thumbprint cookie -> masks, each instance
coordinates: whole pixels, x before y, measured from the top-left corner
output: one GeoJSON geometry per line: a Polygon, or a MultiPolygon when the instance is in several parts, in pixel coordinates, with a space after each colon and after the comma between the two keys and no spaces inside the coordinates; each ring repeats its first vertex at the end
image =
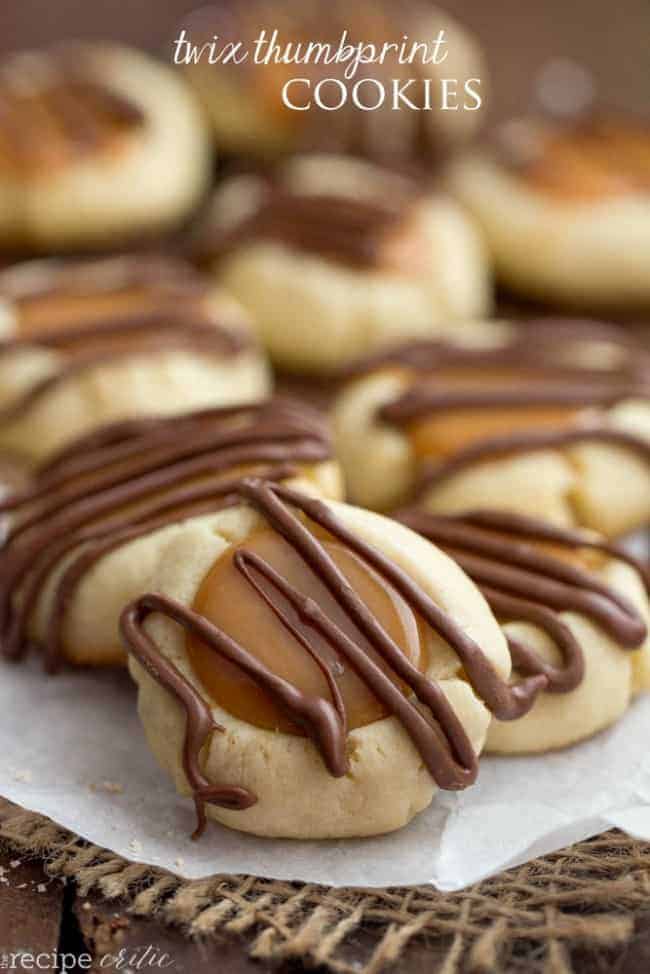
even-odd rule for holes
{"type": "Polygon", "coordinates": [[[637,693],[650,689],[650,641],[648,637],[650,566],[594,533],[561,528],[535,518],[496,511],[478,510],[445,517],[413,508],[396,513],[396,518],[439,546],[457,562],[477,584],[504,630],[511,653],[515,681],[524,675],[544,674],[549,682],[531,710],[519,720],[509,724],[494,718],[488,736],[486,750],[504,753],[536,753],[576,743],[620,719],[637,693]]]}
{"type": "Polygon", "coordinates": [[[550,303],[590,308],[613,307],[626,311],[650,306],[650,126],[637,121],[601,119],[562,125],[531,121],[510,122],[499,134],[495,145],[457,160],[450,172],[450,186],[483,228],[498,273],[504,283],[524,295],[550,303]]]}
{"type": "Polygon", "coordinates": [[[112,420],[257,399],[269,391],[269,375],[241,308],[182,261],[164,257],[129,256],[87,261],[42,260],[23,263],[0,272],[0,446],[38,461],[91,428],[112,420]]]}
{"type": "Polygon", "coordinates": [[[122,606],[146,589],[164,548],[187,520],[220,509],[224,487],[247,472],[279,482],[300,485],[303,490],[338,498],[341,492],[340,478],[323,418],[302,404],[276,399],[255,404],[210,409],[163,418],[130,420],[105,426],[75,441],[41,466],[27,486],[0,499],[0,514],[10,521],[9,533],[0,552],[0,645],[5,658],[18,659],[34,644],[43,655],[46,668],[54,671],[65,659],[77,664],[98,665],[125,662],[117,627],[122,606]]]}
{"type": "Polygon", "coordinates": [[[400,524],[375,513],[306,495],[288,486],[246,477],[225,500],[221,517],[190,521],[165,549],[150,591],[125,608],[120,626],[139,691],[139,710],[152,751],[180,792],[194,797],[200,830],[211,817],[232,828],[265,836],[315,838],[374,835],[400,828],[429,804],[437,788],[458,790],[472,784],[491,714],[513,720],[529,710],[548,678],[539,673],[509,685],[510,659],[505,638],[482,596],[460,567],[425,539],[400,524]]]}
{"type": "Polygon", "coordinates": [[[250,175],[233,177],[220,187],[195,242],[197,257],[213,268],[219,282],[248,310],[272,359],[282,367],[299,372],[328,373],[387,342],[432,335],[457,328],[458,320],[484,314],[491,301],[487,264],[480,236],[458,205],[449,198],[425,187],[409,175],[362,161],[332,155],[298,157],[264,177],[250,175]]]}
{"type": "Polygon", "coordinates": [[[143,53],[115,45],[73,43],[45,50],[25,51],[10,55],[0,62],[0,237],[4,250],[37,252],[106,247],[170,230],[194,209],[210,184],[211,150],[199,106],[181,77],[143,53]]]}
{"type": "Polygon", "coordinates": [[[474,344],[455,342],[408,343],[358,363],[335,404],[333,416],[338,448],[353,501],[383,510],[410,501],[436,513],[456,513],[484,506],[540,516],[561,525],[588,527],[612,537],[642,528],[650,519],[650,356],[621,330],[589,321],[548,319],[511,326],[485,323],[474,330],[474,344]]]}

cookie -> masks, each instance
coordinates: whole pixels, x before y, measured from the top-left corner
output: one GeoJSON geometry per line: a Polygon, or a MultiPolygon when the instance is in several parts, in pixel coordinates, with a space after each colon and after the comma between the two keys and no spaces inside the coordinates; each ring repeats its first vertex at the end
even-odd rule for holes
{"type": "Polygon", "coordinates": [[[353,7],[341,0],[249,0],[203,7],[182,20],[173,55],[197,91],[213,124],[217,146],[227,154],[268,159],[299,151],[328,150],[379,158],[436,160],[472,136],[482,120],[481,106],[486,95],[487,71],[481,50],[473,37],[448,13],[414,0],[357,0],[353,7]],[[356,69],[352,59],[361,44],[361,60],[356,69]],[[290,47],[288,63],[278,59],[290,47]],[[441,45],[434,44],[442,31],[441,45]],[[401,87],[404,97],[394,94],[401,87]],[[389,46],[381,58],[384,43],[389,46]]]}
{"type": "Polygon", "coordinates": [[[428,542],[396,522],[348,505],[312,498],[284,486],[249,478],[239,485],[239,502],[218,516],[194,521],[178,534],[163,554],[151,591],[124,609],[120,628],[131,655],[131,671],[139,687],[139,710],[152,751],[181,793],[194,796],[200,832],[208,816],[232,828],[261,835],[315,839],[378,834],[400,828],[429,803],[436,788],[459,789],[472,783],[491,711],[511,720],[527,712],[547,678],[540,674],[508,686],[509,656],[504,638],[483,598],[458,566],[428,542]]]}
{"type": "Polygon", "coordinates": [[[528,713],[516,722],[492,721],[486,747],[497,753],[538,753],[575,743],[621,719],[636,693],[650,689],[650,639],[648,635],[650,564],[637,561],[620,548],[589,532],[576,532],[552,526],[535,518],[478,510],[451,517],[411,509],[400,512],[397,519],[440,546],[469,574],[489,603],[507,636],[516,679],[524,675],[544,674],[549,684],[528,713]]]}
{"type": "Polygon", "coordinates": [[[352,500],[384,511],[411,499],[432,512],[455,513],[484,506],[540,516],[560,525],[589,527],[611,537],[642,527],[650,520],[650,385],[649,356],[624,331],[589,322],[546,320],[514,326],[477,324],[472,340],[449,342],[407,344],[358,364],[334,406],[333,417],[337,445],[352,500]]]}
{"type": "Polygon", "coordinates": [[[481,238],[456,203],[403,174],[367,163],[338,156],[305,156],[289,162],[269,178],[246,176],[229,179],[217,192],[204,227],[196,242],[197,255],[213,268],[219,282],[242,303],[251,316],[271,357],[281,367],[299,372],[330,373],[356,357],[391,341],[454,330],[459,319],[483,314],[490,305],[490,284],[481,238]]]}
{"type": "Polygon", "coordinates": [[[245,315],[232,299],[201,278],[188,264],[170,258],[130,256],[83,262],[50,260],[28,262],[0,272],[0,446],[38,461],[97,425],[119,418],[165,413],[257,399],[267,393],[270,380],[265,362],[252,337],[245,315]]]}
{"type": "Polygon", "coordinates": [[[0,501],[0,513],[10,515],[12,525],[8,540],[0,552],[0,644],[6,657],[17,658],[33,643],[39,646],[47,668],[52,671],[65,660],[90,666],[125,662],[116,624],[124,604],[146,589],[163,551],[188,519],[220,508],[229,485],[247,471],[329,496],[340,497],[342,483],[323,419],[304,405],[277,399],[255,404],[199,411],[165,418],[125,421],[105,426],[74,442],[40,468],[29,487],[0,501]]]}
{"type": "Polygon", "coordinates": [[[560,125],[529,120],[511,123],[501,131],[497,146],[474,151],[452,164],[449,185],[482,226],[500,278],[510,287],[541,301],[584,307],[611,306],[623,309],[646,308],[650,302],[650,128],[638,121],[614,120],[579,121],[560,125]]]}
{"type": "Polygon", "coordinates": [[[8,56],[0,64],[0,97],[3,107],[0,129],[0,232],[4,249],[36,251],[104,247],[168,230],[184,219],[208,189],[211,169],[211,148],[198,105],[181,78],[164,65],[135,50],[115,45],[76,43],[39,51],[27,51],[8,56]]]}

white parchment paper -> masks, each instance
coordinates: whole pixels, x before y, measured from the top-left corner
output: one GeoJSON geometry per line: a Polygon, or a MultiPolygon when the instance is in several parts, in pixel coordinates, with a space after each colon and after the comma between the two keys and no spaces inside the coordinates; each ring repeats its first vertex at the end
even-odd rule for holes
{"type": "Polygon", "coordinates": [[[90,840],[132,860],[164,867],[190,879],[217,873],[250,873],[262,876],[335,885],[385,886],[431,882],[441,889],[454,890],[501,870],[594,834],[613,825],[650,840],[650,695],[639,699],[616,726],[579,745],[554,754],[529,758],[482,758],[478,784],[464,793],[437,793],[431,807],[400,833],[373,839],[317,842],[266,840],[235,833],[211,823],[201,841],[189,840],[195,817],[191,801],[179,797],[148,751],[136,711],[136,693],[126,673],[66,672],[52,679],[44,678],[37,659],[22,665],[0,664],[0,793],[29,809],[38,811],[90,840]]]}

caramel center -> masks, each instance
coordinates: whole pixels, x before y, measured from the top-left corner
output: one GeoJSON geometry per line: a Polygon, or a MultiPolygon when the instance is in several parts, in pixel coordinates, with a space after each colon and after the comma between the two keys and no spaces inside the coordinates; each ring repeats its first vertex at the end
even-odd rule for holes
{"type": "MultiPolygon", "coordinates": [[[[311,598],[336,625],[382,667],[397,686],[399,681],[347,616],[324,585],[289,544],[271,529],[261,529],[240,545],[230,547],[215,563],[200,587],[192,607],[238,643],[244,649],[309,697],[333,698],[329,683],[315,656],[334,677],[344,703],[349,728],[363,726],[386,715],[386,711],[344,658],[313,628],[302,622],[287,602],[262,575],[253,569],[254,580],[280,612],[287,617],[312,649],[312,655],[289,630],[235,564],[235,554],[240,550],[258,555],[302,595],[311,598]]],[[[187,636],[187,648],[190,662],[210,697],[232,715],[259,727],[297,734],[303,733],[275,704],[268,694],[237,668],[206,647],[197,637],[187,636]]],[[[413,664],[423,670],[426,662],[414,613],[395,589],[351,550],[327,535],[319,541],[371,613],[413,664]]]]}
{"type": "MultiPolygon", "coordinates": [[[[441,408],[409,423],[409,434],[413,451],[417,457],[437,458],[444,459],[481,440],[528,430],[556,430],[572,425],[582,407],[546,404],[527,405],[522,403],[510,405],[481,405],[452,409],[441,408]]],[[[521,393],[524,400],[527,388],[541,387],[538,374],[504,369],[496,369],[483,372],[459,369],[441,372],[434,389],[443,392],[447,390],[452,394],[464,390],[478,392],[503,389],[521,393]]]]}
{"type": "Polygon", "coordinates": [[[536,190],[561,199],[588,200],[619,195],[650,191],[650,132],[622,125],[602,124],[589,129],[562,133],[547,139],[539,156],[526,167],[525,178],[536,190]]]}
{"type": "Polygon", "coordinates": [[[148,314],[158,309],[162,303],[160,296],[148,290],[131,288],[122,290],[88,294],[49,293],[21,302],[19,333],[22,338],[38,337],[77,327],[88,325],[90,327],[104,320],[119,321],[135,314],[148,314]]]}

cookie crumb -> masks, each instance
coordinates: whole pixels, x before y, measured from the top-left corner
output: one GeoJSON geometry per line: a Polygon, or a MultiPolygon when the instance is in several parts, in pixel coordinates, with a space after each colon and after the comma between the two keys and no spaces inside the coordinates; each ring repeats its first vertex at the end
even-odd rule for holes
{"type": "Polygon", "coordinates": [[[92,907],[89,901],[85,901],[82,905],[82,909],[85,911],[90,911],[92,907]]]}
{"type": "Polygon", "coordinates": [[[120,783],[107,780],[101,782],[100,786],[102,790],[110,794],[122,794],[124,791],[124,786],[120,783]]]}
{"type": "Polygon", "coordinates": [[[45,893],[47,886],[43,883],[39,883],[37,886],[37,892],[41,893],[45,893]]]}
{"type": "Polygon", "coordinates": [[[11,869],[14,869],[21,865],[21,860],[16,859],[10,861],[9,865],[11,869]]]}
{"type": "Polygon", "coordinates": [[[129,843],[129,847],[131,851],[137,854],[142,851],[142,846],[140,842],[136,839],[132,839],[129,843]]]}
{"type": "Polygon", "coordinates": [[[179,869],[184,867],[184,859],[179,857],[179,858],[175,859],[174,862],[174,866],[179,869]]]}

